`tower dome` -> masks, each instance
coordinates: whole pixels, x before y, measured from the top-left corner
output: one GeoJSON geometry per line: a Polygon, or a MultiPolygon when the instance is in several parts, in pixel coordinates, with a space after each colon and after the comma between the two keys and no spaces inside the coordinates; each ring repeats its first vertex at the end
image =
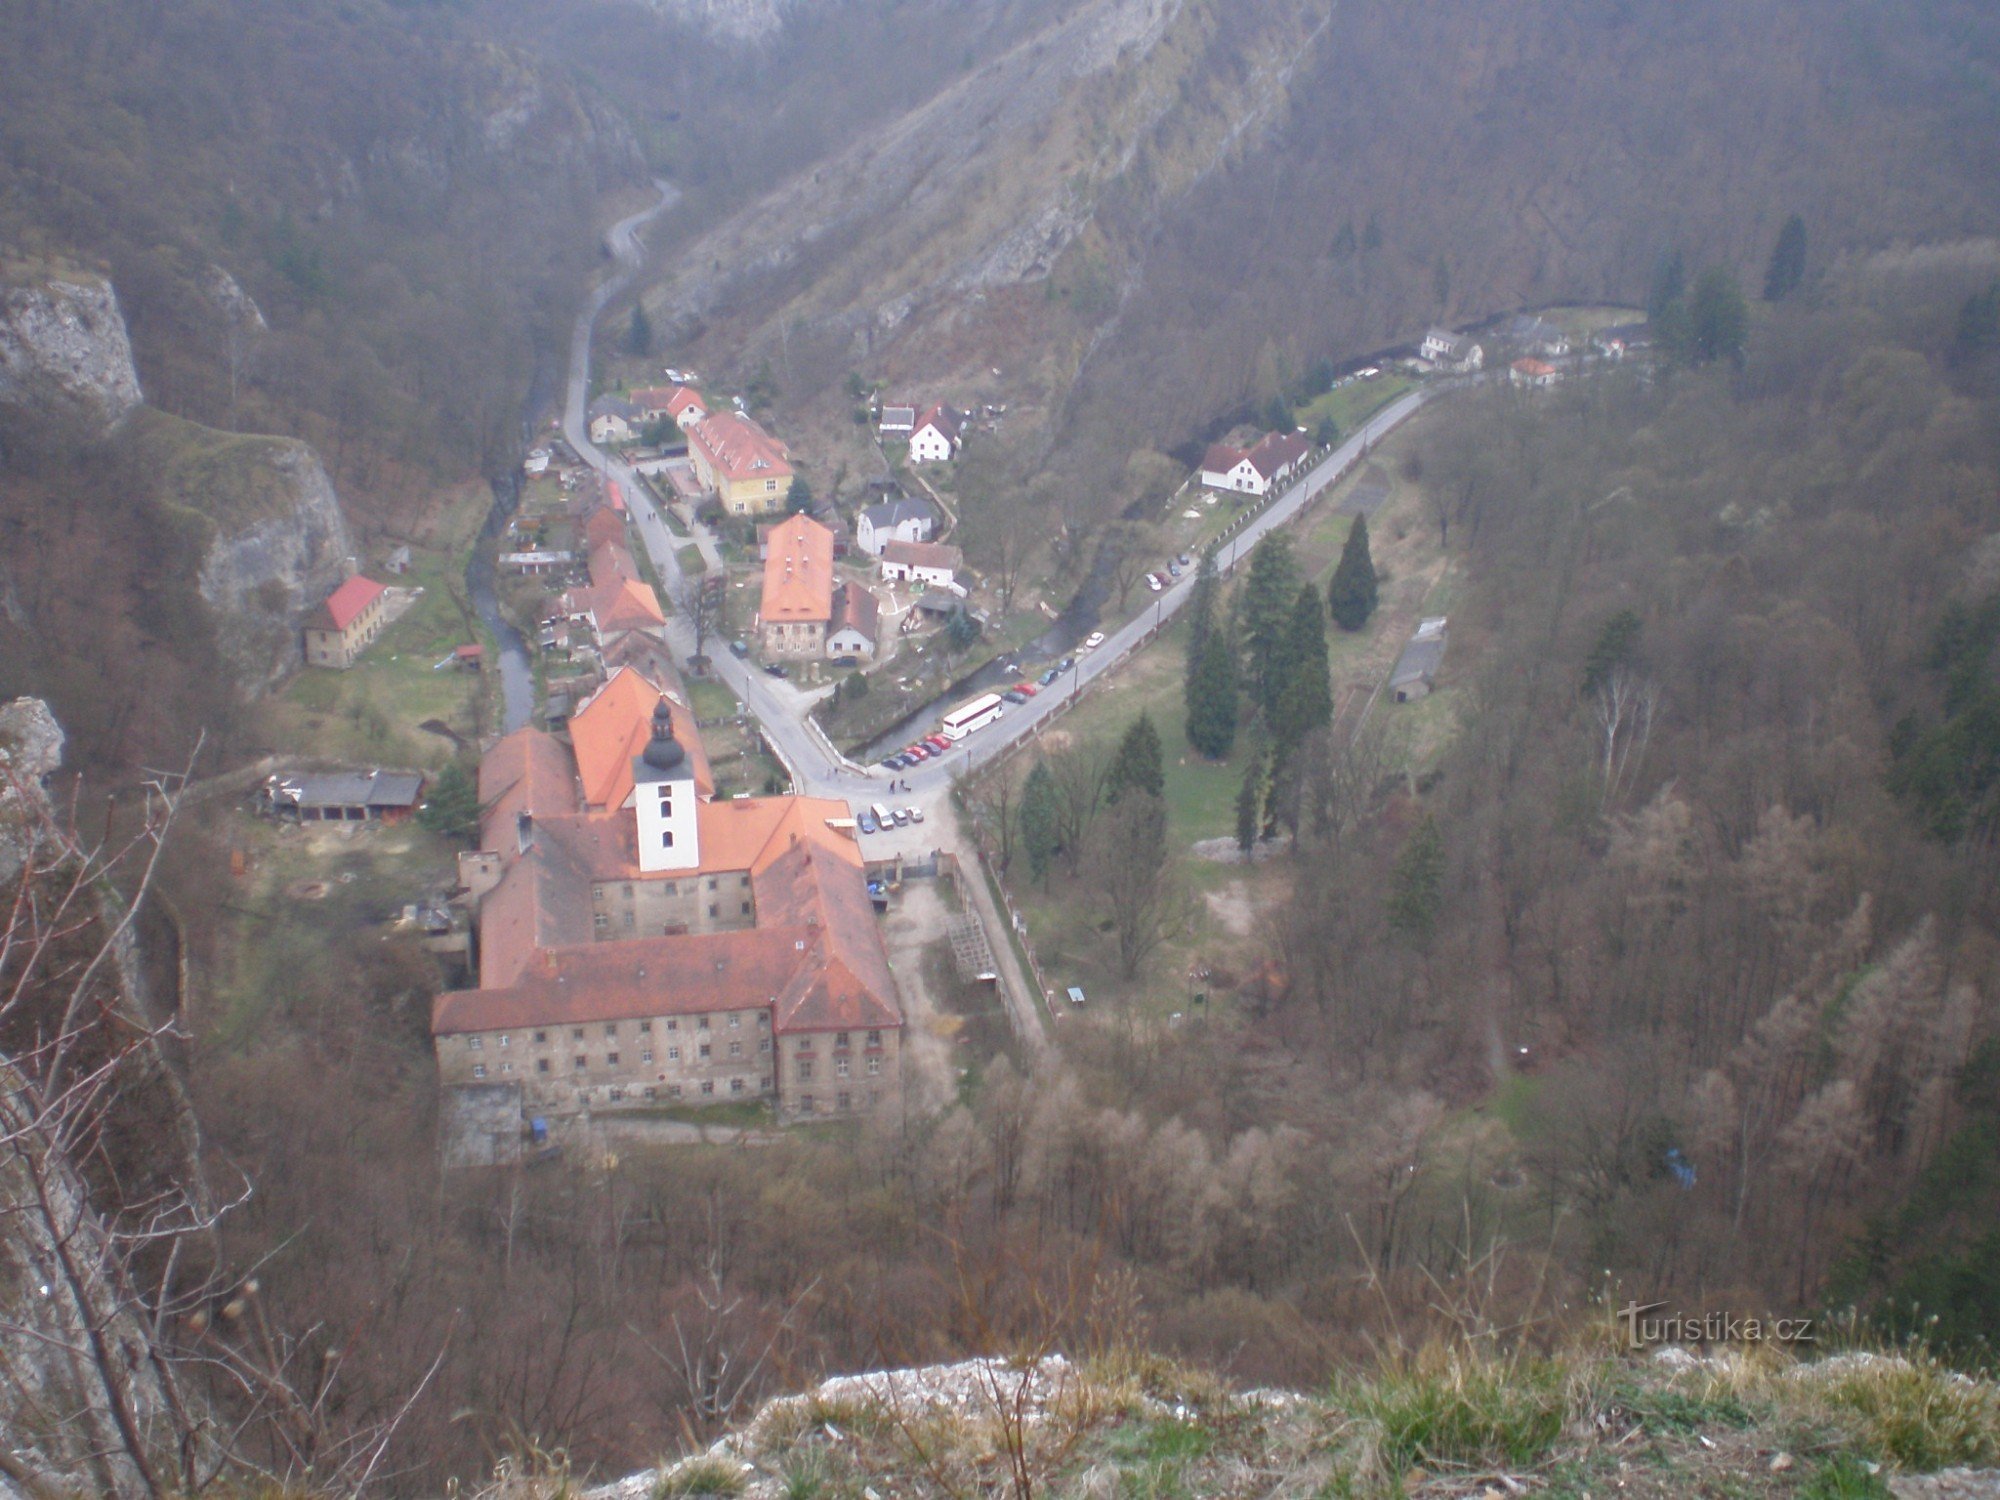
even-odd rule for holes
{"type": "Polygon", "coordinates": [[[641,756],[644,762],[657,770],[671,770],[680,766],[685,758],[685,751],[674,735],[671,714],[664,696],[656,706],[652,718],[652,736],[641,756]]]}

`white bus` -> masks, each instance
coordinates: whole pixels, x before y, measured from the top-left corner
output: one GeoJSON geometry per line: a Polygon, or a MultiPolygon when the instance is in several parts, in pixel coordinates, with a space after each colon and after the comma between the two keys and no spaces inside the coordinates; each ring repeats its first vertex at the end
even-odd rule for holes
{"type": "Polygon", "coordinates": [[[1001,716],[1004,701],[996,694],[985,694],[942,716],[940,727],[943,734],[952,741],[958,741],[1001,716]]]}

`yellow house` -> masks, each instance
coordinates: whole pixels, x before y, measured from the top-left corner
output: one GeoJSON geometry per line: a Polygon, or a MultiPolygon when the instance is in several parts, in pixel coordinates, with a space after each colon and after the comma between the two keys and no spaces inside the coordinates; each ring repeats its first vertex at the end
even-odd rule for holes
{"type": "Polygon", "coordinates": [[[710,415],[688,430],[690,460],[702,487],[714,493],[726,513],[737,516],[773,514],[784,511],[793,474],[786,447],[746,416],[727,412],[710,415]]]}

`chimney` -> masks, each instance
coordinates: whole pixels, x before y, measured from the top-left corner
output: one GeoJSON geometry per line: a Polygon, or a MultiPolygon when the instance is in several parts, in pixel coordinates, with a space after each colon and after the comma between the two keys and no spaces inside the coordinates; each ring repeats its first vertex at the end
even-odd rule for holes
{"type": "Polygon", "coordinates": [[[530,810],[524,809],[517,814],[517,835],[519,851],[524,853],[534,845],[534,833],[533,816],[530,810]]]}

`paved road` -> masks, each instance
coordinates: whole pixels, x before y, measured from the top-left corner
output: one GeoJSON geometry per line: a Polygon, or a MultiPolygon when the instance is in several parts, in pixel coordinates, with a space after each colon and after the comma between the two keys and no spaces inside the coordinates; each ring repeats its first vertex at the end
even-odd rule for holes
{"type": "MultiPolygon", "coordinates": [[[[1192,597],[1192,570],[1134,619],[1110,634],[1098,649],[1078,657],[1071,672],[944,756],[896,774],[846,761],[806,713],[815,696],[769,676],[723,649],[710,651],[713,674],[746,705],[802,793],[846,801],[857,811],[873,803],[922,806],[927,821],[867,837],[866,852],[876,858],[927,853],[933,847],[952,849],[970,867],[967,892],[994,943],[1016,1029],[1036,1057],[1047,1050],[1041,998],[1008,944],[1006,925],[979,873],[977,852],[961,835],[948,795],[954,778],[993,759],[1046,723],[1070,699],[1136,649],[1192,597]],[[906,785],[892,795],[892,780],[906,785]]],[[[616,455],[600,450],[589,441],[586,417],[593,333],[604,308],[628,286],[645,258],[637,231],[680,199],[677,188],[659,181],[660,203],[613,226],[606,239],[620,269],[592,292],[574,328],[562,430],[583,461],[619,485],[638,535],[672,601],[682,598],[686,585],[672,536],[638,475],[616,455]]],[[[1224,542],[1219,562],[1225,574],[1271,529],[1287,523],[1348,471],[1377,442],[1458,381],[1414,390],[1383,409],[1353,437],[1321,458],[1288,492],[1224,542]]],[[[669,642],[683,659],[693,653],[694,639],[683,613],[675,609],[669,618],[669,642]]]]}

